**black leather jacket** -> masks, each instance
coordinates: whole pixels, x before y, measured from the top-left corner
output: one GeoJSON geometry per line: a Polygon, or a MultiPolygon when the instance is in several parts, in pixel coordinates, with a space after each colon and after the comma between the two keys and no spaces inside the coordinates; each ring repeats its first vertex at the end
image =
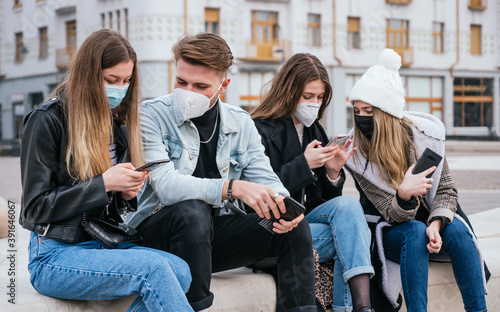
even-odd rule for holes
{"type": "Polygon", "coordinates": [[[342,190],[345,179],[345,174],[342,168],[341,173],[342,178],[338,186],[334,186],[327,177],[325,166],[311,170],[304,155],[304,151],[307,145],[315,139],[319,140],[325,146],[328,142],[328,138],[322,126],[316,120],[310,128],[304,127],[303,145],[301,147],[296,129],[291,116],[287,115],[280,118],[274,119],[255,119],[254,122],[262,138],[262,142],[265,147],[265,151],[270,160],[271,166],[294,199],[304,204],[306,208],[306,214],[316,207],[333,198],[342,195],[342,190]]]}
{"type": "MultiPolygon", "coordinates": [[[[19,221],[24,228],[41,235],[71,243],[76,243],[92,239],[82,228],[83,212],[87,219],[100,217],[107,206],[117,209],[135,210],[138,201],[134,199],[128,202],[122,200],[119,193],[106,193],[102,174],[86,181],[77,181],[68,174],[65,154],[67,141],[67,126],[62,102],[57,97],[44,102],[27,115],[24,120],[21,144],[21,169],[22,191],[21,211],[19,221]]],[[[118,162],[122,162],[128,159],[126,132],[122,134],[121,125],[115,120],[113,129],[116,140],[118,162]]]]}

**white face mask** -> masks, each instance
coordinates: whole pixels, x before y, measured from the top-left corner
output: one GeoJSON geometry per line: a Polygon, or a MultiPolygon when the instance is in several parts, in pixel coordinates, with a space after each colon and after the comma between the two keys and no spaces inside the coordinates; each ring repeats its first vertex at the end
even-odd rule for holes
{"type": "Polygon", "coordinates": [[[175,102],[179,107],[184,120],[195,118],[203,115],[207,111],[209,110],[211,101],[218,93],[222,85],[222,81],[215,94],[209,98],[204,95],[199,93],[178,88],[174,89],[175,102]]]}
{"type": "Polygon", "coordinates": [[[321,102],[319,103],[315,103],[303,102],[298,104],[295,113],[294,111],[294,115],[304,126],[309,127],[313,124],[316,119],[317,119],[319,110],[321,106],[321,102]]]}

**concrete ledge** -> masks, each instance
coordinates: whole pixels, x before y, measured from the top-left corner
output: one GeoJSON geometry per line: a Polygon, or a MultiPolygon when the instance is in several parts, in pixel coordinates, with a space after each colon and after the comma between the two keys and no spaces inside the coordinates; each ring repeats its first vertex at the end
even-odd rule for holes
{"type": "MultiPolygon", "coordinates": [[[[27,231],[18,228],[16,244],[16,305],[9,304],[7,293],[9,282],[8,272],[10,265],[7,239],[0,239],[0,285],[4,291],[0,292],[0,311],[46,312],[59,311],[125,311],[135,298],[133,297],[107,301],[88,301],[60,300],[44,296],[36,292],[30,284],[27,268],[28,257],[27,246],[29,235],[27,231]]],[[[208,310],[212,312],[255,312],[274,311],[276,292],[274,280],[271,276],[263,273],[253,274],[249,269],[241,268],[234,270],[213,274],[212,289],[215,295],[214,305],[208,310]]],[[[476,231],[483,254],[489,266],[492,276],[488,284],[489,294],[487,298],[487,304],[490,310],[494,311],[500,304],[500,226],[500,208],[498,208],[469,216],[476,231]]],[[[428,311],[464,311],[459,291],[454,281],[451,265],[431,262],[429,273],[429,290],[428,294],[429,302],[428,311]]],[[[403,305],[402,312],[407,311],[403,305]]]]}

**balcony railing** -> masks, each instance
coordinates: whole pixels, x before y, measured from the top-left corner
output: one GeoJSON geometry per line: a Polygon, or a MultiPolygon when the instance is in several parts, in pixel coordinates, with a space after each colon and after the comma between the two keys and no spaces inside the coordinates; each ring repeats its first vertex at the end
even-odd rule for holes
{"type": "Polygon", "coordinates": [[[472,10],[485,10],[487,7],[487,0],[470,0],[469,3],[468,8],[472,10]]]}
{"type": "Polygon", "coordinates": [[[392,49],[398,53],[401,57],[402,66],[411,66],[413,63],[413,47],[403,48],[398,48],[392,47],[392,49]]]}
{"type": "Polygon", "coordinates": [[[62,69],[67,67],[76,49],[75,47],[67,47],[65,48],[61,48],[56,50],[56,64],[57,68],[62,69]]]}
{"type": "Polygon", "coordinates": [[[246,43],[245,60],[266,61],[273,61],[277,62],[288,59],[291,55],[291,50],[290,41],[286,40],[280,40],[269,43],[255,42],[251,40],[246,43]]]}

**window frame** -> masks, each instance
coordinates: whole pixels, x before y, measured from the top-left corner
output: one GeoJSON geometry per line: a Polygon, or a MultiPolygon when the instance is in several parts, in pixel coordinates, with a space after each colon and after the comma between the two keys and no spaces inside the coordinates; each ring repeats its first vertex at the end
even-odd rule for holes
{"type": "Polygon", "coordinates": [[[307,26],[308,32],[308,46],[313,47],[320,47],[322,46],[321,21],[321,14],[312,13],[308,13],[308,22],[307,26]],[[313,23],[309,21],[309,17],[314,17],[318,17],[318,22],[313,23]],[[317,34],[318,43],[317,41],[316,43],[316,38],[315,34],[317,34]]]}
{"type": "Polygon", "coordinates": [[[15,56],[14,61],[15,63],[19,63],[23,62],[23,56],[22,51],[24,44],[23,32],[18,32],[16,33],[15,34],[15,56]]]}
{"type": "Polygon", "coordinates": [[[39,59],[46,59],[48,56],[48,30],[47,26],[45,26],[39,28],[39,59]]]}
{"type": "Polygon", "coordinates": [[[470,27],[470,54],[473,55],[482,55],[482,25],[478,24],[471,24],[470,27]],[[478,36],[474,41],[473,37],[475,33],[474,29],[478,30],[478,36]]]}
{"type": "Polygon", "coordinates": [[[433,27],[432,31],[433,39],[433,52],[436,53],[444,53],[444,23],[440,22],[433,22],[433,27]],[[440,32],[436,32],[434,28],[435,25],[439,25],[439,28],[440,32]],[[441,50],[437,49],[437,42],[441,42],[440,43],[441,50]]]}
{"type": "Polygon", "coordinates": [[[361,49],[361,35],[360,31],[361,25],[361,18],[359,17],[347,17],[347,39],[348,49],[354,50],[361,49]],[[353,23],[357,24],[356,27],[350,27],[354,24],[353,23]],[[350,21],[354,21],[351,24],[350,21]],[[357,40],[356,39],[356,33],[357,35],[357,40]],[[357,42],[357,46],[356,47],[356,42],[357,42]]]}
{"type": "Polygon", "coordinates": [[[212,8],[206,7],[204,12],[205,16],[204,23],[205,28],[205,32],[216,34],[216,35],[220,35],[220,9],[218,8],[212,8]],[[214,33],[214,23],[216,26],[216,30],[214,33]]]}

